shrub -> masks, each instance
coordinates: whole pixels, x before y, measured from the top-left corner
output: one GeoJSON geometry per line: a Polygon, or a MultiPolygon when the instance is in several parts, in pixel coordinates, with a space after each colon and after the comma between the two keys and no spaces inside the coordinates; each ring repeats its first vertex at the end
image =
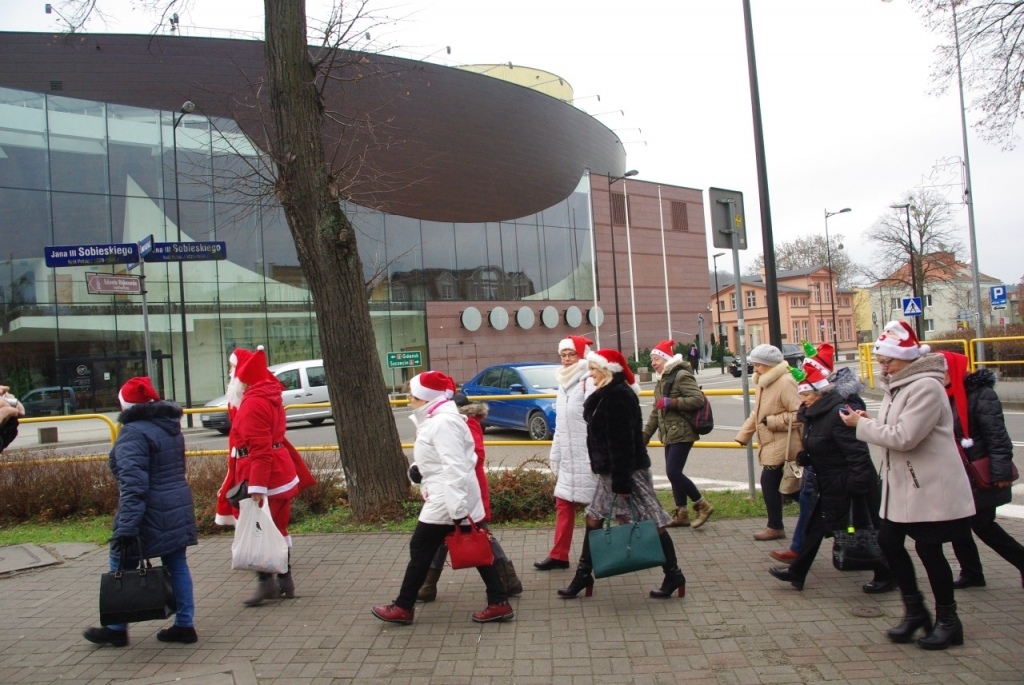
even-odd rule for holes
{"type": "Polygon", "coordinates": [[[491,520],[496,523],[515,521],[535,521],[548,519],[555,512],[554,495],[555,477],[548,471],[546,461],[535,457],[524,462],[516,468],[505,471],[488,471],[488,480],[490,491],[491,520]]]}

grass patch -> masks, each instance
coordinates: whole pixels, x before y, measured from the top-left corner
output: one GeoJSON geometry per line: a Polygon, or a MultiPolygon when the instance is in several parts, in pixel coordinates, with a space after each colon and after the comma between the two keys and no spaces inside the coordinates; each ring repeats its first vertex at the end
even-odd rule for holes
{"type": "MultiPolygon", "coordinates": [[[[47,521],[32,521],[6,525],[0,532],[0,546],[30,543],[43,544],[63,542],[84,542],[104,544],[110,535],[112,516],[99,516],[47,521]]],[[[318,534],[372,532],[411,532],[415,526],[419,506],[406,506],[406,517],[399,522],[370,525],[352,523],[350,508],[341,505],[318,515],[307,512],[302,519],[291,524],[289,529],[292,534],[318,534]]],[[[750,500],[745,492],[726,491],[704,493],[716,510],[708,526],[719,520],[762,518],[767,516],[762,497],[750,500]]],[[[530,520],[514,520],[492,524],[493,529],[518,528],[524,529],[549,528],[554,525],[554,514],[530,520]]],[[[667,491],[658,491],[658,497],[667,510],[674,510],[671,493],[667,491]]],[[[786,506],[785,515],[795,517],[799,511],[797,505],[793,503],[786,506]]],[[[217,532],[204,532],[204,536],[231,534],[232,528],[222,528],[217,532]]],[[[582,507],[577,516],[577,526],[583,527],[582,507]]]]}

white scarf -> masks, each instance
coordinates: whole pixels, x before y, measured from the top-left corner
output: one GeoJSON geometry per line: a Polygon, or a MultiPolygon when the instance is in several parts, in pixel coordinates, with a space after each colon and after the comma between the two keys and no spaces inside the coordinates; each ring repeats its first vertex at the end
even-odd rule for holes
{"type": "Polygon", "coordinates": [[[580,374],[586,370],[585,362],[581,362],[567,367],[561,367],[556,372],[556,378],[559,384],[562,389],[567,389],[571,382],[580,374]]]}

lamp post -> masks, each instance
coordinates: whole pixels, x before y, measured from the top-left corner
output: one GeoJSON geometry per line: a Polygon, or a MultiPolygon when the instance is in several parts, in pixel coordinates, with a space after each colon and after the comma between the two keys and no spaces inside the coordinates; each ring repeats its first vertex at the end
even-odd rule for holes
{"type": "Polygon", "coordinates": [[[616,349],[621,353],[622,349],[621,336],[621,325],[619,299],[619,294],[617,282],[617,262],[615,242],[614,219],[612,205],[612,196],[611,189],[613,184],[617,181],[638,175],[638,171],[636,169],[627,171],[621,176],[608,176],[609,212],[609,219],[611,235],[612,267],[615,311],[616,333],[616,349]]]}
{"type": "Polygon", "coordinates": [[[716,300],[716,324],[719,349],[721,375],[725,375],[724,354],[724,349],[722,341],[722,330],[720,318],[720,292],[718,280],[717,263],[717,258],[724,256],[726,253],[723,252],[713,255],[714,270],[715,276],[716,300]]]}
{"type": "MultiPolygon", "coordinates": [[[[183,368],[186,407],[191,408],[191,392],[189,358],[187,335],[187,320],[185,306],[185,290],[183,274],[183,262],[178,261],[179,279],[180,315],[182,333],[183,368]]],[[[172,136],[176,217],[177,231],[177,241],[181,243],[182,237],[177,147],[176,140],[176,129],[186,115],[191,113],[196,109],[196,105],[191,101],[186,101],[181,107],[177,116],[173,118],[172,136]]],[[[193,415],[187,414],[187,427],[193,427],[193,415]]]]}
{"type": "MultiPolygon", "coordinates": [[[[909,203],[900,205],[890,205],[890,208],[897,209],[904,209],[906,213],[906,219],[908,234],[908,243],[910,262],[912,297],[919,297],[917,282],[916,269],[914,258],[914,251],[913,240],[910,216],[910,209],[911,205],[909,203]]],[[[919,340],[923,340],[922,324],[923,312],[922,307],[922,315],[915,317],[915,329],[919,340]]]]}
{"type": "Polygon", "coordinates": [[[827,263],[829,274],[829,280],[831,311],[833,328],[832,329],[833,343],[835,346],[835,351],[838,352],[838,331],[835,306],[836,293],[833,284],[831,256],[831,248],[828,230],[828,221],[829,217],[839,214],[851,212],[851,208],[844,208],[836,212],[830,212],[826,209],[824,210],[827,259],[827,263]]]}

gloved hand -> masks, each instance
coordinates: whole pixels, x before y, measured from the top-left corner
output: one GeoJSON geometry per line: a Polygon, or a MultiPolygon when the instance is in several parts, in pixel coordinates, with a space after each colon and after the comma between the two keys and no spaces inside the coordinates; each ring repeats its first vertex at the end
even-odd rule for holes
{"type": "Polygon", "coordinates": [[[467,517],[462,517],[454,519],[453,518],[453,522],[455,526],[459,526],[463,525],[467,520],[467,517]]]}
{"type": "Polygon", "coordinates": [[[110,538],[110,548],[112,552],[120,554],[126,551],[131,552],[137,552],[136,536],[118,536],[110,538]]]}
{"type": "Polygon", "coordinates": [[[414,463],[410,467],[408,471],[408,475],[411,481],[416,484],[420,484],[422,481],[422,476],[419,470],[418,465],[414,463]]]}
{"type": "Polygon", "coordinates": [[[797,454],[796,461],[799,466],[804,467],[812,466],[811,458],[808,452],[804,450],[800,450],[797,454]]]}
{"type": "Polygon", "coordinates": [[[655,406],[659,410],[665,410],[670,409],[671,399],[663,397],[657,401],[655,406]]]}

